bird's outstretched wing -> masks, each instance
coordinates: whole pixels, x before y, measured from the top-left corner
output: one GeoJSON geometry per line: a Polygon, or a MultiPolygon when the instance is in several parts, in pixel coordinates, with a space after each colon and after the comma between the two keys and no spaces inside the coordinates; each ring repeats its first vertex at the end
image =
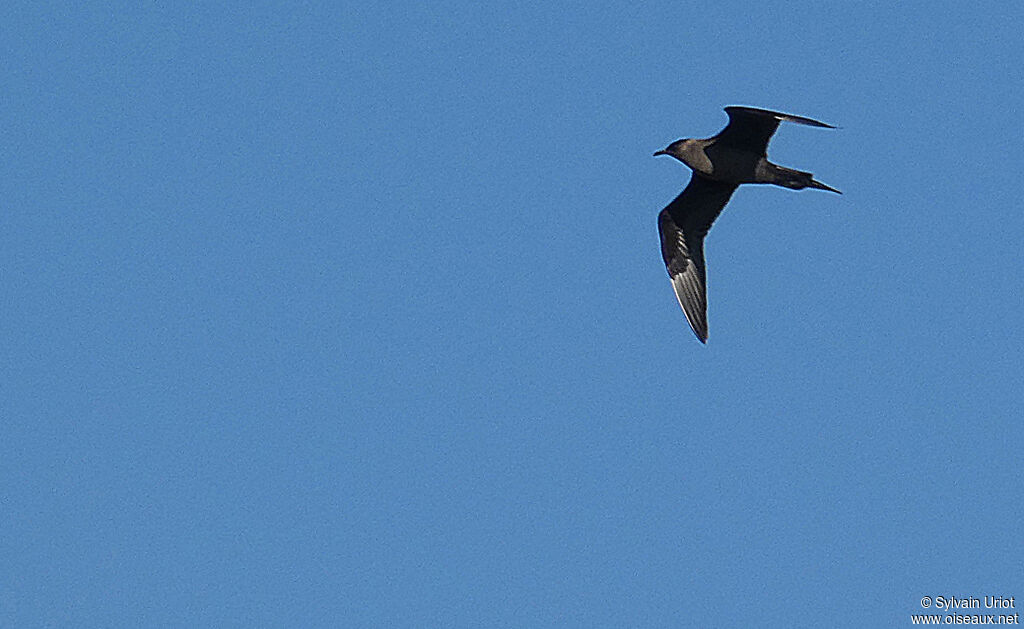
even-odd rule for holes
{"type": "Polygon", "coordinates": [[[717,182],[694,173],[688,185],[659,215],[659,228],[663,258],[670,276],[676,297],[691,327],[699,340],[705,344],[708,336],[706,289],[706,273],[703,245],[704,239],[713,222],[724,208],[737,185],[717,182]]]}
{"type": "Polygon", "coordinates": [[[765,155],[768,142],[778,127],[781,121],[787,121],[812,126],[828,128],[835,128],[834,126],[808,118],[779,112],[740,106],[730,106],[724,108],[728,115],[730,120],[727,126],[716,136],[716,142],[754,152],[761,155],[765,155]]]}

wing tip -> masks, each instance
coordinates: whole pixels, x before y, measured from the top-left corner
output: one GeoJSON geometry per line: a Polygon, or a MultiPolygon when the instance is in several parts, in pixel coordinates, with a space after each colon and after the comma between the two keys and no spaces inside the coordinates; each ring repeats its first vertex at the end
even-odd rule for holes
{"type": "Polygon", "coordinates": [[[701,343],[705,345],[707,344],[708,334],[706,329],[700,329],[691,322],[687,316],[687,321],[689,324],[691,329],[695,336],[701,343]]]}
{"type": "Polygon", "coordinates": [[[677,278],[682,276],[671,277],[675,296],[689,326],[699,341],[703,344],[707,344],[708,330],[706,319],[701,320],[700,313],[704,310],[704,317],[706,317],[706,304],[693,300],[688,297],[684,297],[684,289],[681,282],[677,282],[677,278]]]}

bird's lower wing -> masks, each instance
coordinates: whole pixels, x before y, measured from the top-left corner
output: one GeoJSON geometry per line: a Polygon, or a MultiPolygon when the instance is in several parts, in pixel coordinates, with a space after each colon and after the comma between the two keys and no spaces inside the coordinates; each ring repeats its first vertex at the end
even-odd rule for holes
{"type": "Polygon", "coordinates": [[[694,333],[701,342],[706,342],[708,335],[706,289],[706,272],[703,248],[704,238],[713,223],[728,201],[737,186],[713,181],[694,173],[686,189],[659,214],[659,228],[663,258],[678,301],[694,333]]]}

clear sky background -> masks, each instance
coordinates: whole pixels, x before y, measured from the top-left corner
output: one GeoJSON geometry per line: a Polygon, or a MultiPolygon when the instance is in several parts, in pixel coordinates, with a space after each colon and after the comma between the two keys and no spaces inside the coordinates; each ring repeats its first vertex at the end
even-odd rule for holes
{"type": "Polygon", "coordinates": [[[1018,3],[522,3],[372,3],[6,3],[0,11],[0,296],[0,626],[473,627],[907,627],[923,596],[1012,595],[1024,607],[1024,407],[1024,220],[1021,213],[1024,8],[1018,3]],[[701,346],[680,312],[660,257],[655,217],[690,178],[685,166],[650,154],[680,137],[708,137],[723,127],[730,103],[779,109],[840,125],[837,131],[783,124],[768,151],[775,162],[809,171],[845,195],[750,185],[739,190],[708,236],[710,340],[701,346]]]}

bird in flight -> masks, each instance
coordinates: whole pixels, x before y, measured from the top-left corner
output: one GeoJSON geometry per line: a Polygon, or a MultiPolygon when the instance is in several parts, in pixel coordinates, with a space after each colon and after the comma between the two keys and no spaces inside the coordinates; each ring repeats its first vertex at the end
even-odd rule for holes
{"type": "Polygon", "coordinates": [[[816,127],[835,128],[831,125],[804,117],[749,107],[731,106],[725,108],[730,122],[716,136],[705,139],[679,139],[653,155],[671,155],[694,171],[687,186],[658,216],[662,253],[677,299],[693,331],[702,343],[706,343],[708,335],[705,261],[703,247],[704,239],[713,222],[721,212],[738,186],[747,183],[772,184],[798,190],[808,187],[838,193],[842,192],[814,179],[813,174],[780,166],[768,161],[766,154],[767,144],[782,120],[816,127]]]}

